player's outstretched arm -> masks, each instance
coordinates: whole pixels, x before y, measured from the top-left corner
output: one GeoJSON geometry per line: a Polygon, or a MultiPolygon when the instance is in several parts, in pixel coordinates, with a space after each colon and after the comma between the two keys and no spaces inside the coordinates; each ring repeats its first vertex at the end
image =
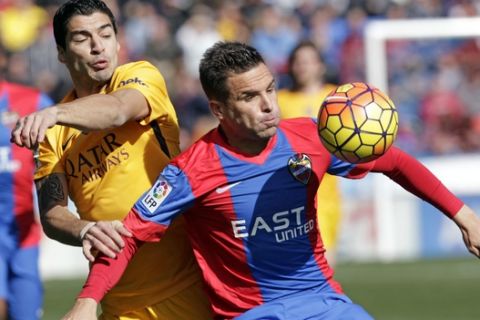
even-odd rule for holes
{"type": "Polygon", "coordinates": [[[76,302],[72,309],[61,319],[64,320],[97,320],[96,312],[97,308],[97,303],[94,299],[86,298],[78,298],[76,302]]]}
{"type": "Polygon", "coordinates": [[[125,249],[118,253],[117,258],[111,258],[100,254],[96,257],[94,262],[91,267],[88,277],[78,298],[74,306],[64,319],[95,319],[91,317],[94,308],[96,308],[96,304],[100,302],[108,291],[119,281],[129,262],[144,242],[136,236],[145,236],[145,231],[150,236],[150,240],[158,241],[160,238],[154,235],[157,229],[154,224],[145,223],[138,217],[134,211],[131,211],[124,221],[125,225],[133,230],[137,227],[140,228],[135,230],[140,233],[125,239],[125,249]]]}
{"type": "Polygon", "coordinates": [[[453,219],[462,232],[464,242],[467,248],[471,253],[480,258],[480,218],[472,209],[465,205],[457,212],[453,219]]]}
{"type": "Polygon", "coordinates": [[[68,208],[68,192],[65,174],[54,173],[36,181],[41,222],[45,233],[48,237],[63,243],[76,246],[82,246],[85,257],[91,261],[95,260],[91,250],[96,250],[101,252],[107,256],[114,258],[119,251],[121,251],[125,244],[121,236],[131,237],[130,233],[123,225],[120,221],[104,221],[94,222],[78,219],[68,208]]]}
{"type": "Polygon", "coordinates": [[[148,115],[150,111],[147,101],[140,91],[133,89],[122,89],[109,94],[95,94],[74,100],[70,102],[58,104],[19,118],[11,134],[11,141],[19,146],[32,149],[44,140],[47,129],[57,124],[73,127],[83,131],[102,130],[117,127],[122,125],[128,121],[141,119],[148,115]]]}
{"type": "Polygon", "coordinates": [[[433,205],[454,221],[461,230],[465,244],[471,253],[480,258],[480,217],[476,215],[474,211],[466,205],[457,197],[434,175],[416,159],[400,150],[393,147],[389,152],[375,162],[372,171],[377,171],[382,172],[410,192],[433,205]]]}

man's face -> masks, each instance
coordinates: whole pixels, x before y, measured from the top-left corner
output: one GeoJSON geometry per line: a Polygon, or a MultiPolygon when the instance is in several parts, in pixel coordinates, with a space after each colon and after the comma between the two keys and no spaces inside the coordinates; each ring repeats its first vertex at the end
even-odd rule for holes
{"type": "Polygon", "coordinates": [[[67,26],[66,45],[66,49],[59,48],[59,60],[67,66],[75,83],[89,85],[87,83],[102,84],[108,81],[111,77],[118,63],[118,55],[119,45],[113,27],[109,18],[106,14],[100,12],[96,12],[88,16],[80,15],[76,15],[71,18],[67,26]]]}
{"type": "Polygon", "coordinates": [[[271,73],[265,64],[261,64],[256,67],[246,72],[239,74],[234,74],[227,79],[227,86],[229,90],[229,97],[224,105],[221,123],[224,130],[229,136],[234,136],[239,139],[255,141],[263,140],[267,140],[275,134],[279,121],[279,109],[278,105],[274,79],[271,73]]]}

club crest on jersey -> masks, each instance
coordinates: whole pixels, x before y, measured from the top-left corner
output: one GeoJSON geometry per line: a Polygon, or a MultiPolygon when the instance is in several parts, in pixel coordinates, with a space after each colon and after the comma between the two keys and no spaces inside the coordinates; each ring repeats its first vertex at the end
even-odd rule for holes
{"type": "Polygon", "coordinates": [[[155,211],[166,198],[172,190],[172,186],[166,180],[161,177],[159,177],[155,184],[145,196],[142,200],[142,203],[149,212],[153,214],[155,211]]]}
{"type": "Polygon", "coordinates": [[[304,184],[307,184],[310,178],[312,170],[312,165],[311,160],[308,155],[302,153],[298,153],[289,158],[288,163],[288,168],[291,175],[297,180],[304,184]]]}

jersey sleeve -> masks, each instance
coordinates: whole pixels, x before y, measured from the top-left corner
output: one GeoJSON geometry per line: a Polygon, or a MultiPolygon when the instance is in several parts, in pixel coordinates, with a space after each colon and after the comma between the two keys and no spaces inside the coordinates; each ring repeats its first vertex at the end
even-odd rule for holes
{"type": "Polygon", "coordinates": [[[119,281],[129,262],[133,257],[143,243],[135,238],[125,237],[123,238],[125,245],[121,252],[118,253],[116,258],[110,258],[102,254],[99,255],[95,260],[92,266],[87,279],[78,297],[79,298],[92,298],[98,303],[102,300],[106,293],[119,281]]]}
{"type": "Polygon", "coordinates": [[[191,207],[195,200],[189,180],[185,173],[175,165],[169,164],[164,169],[155,182],[152,188],[148,191],[135,203],[134,208],[142,219],[156,223],[164,226],[168,226],[174,218],[191,207]]]}
{"type": "Polygon", "coordinates": [[[91,298],[99,302],[104,296],[119,280],[134,254],[143,243],[159,241],[175,217],[192,206],[194,198],[187,176],[181,169],[174,165],[170,164],[161,173],[150,190],[145,193],[135,204],[123,222],[125,227],[132,232],[133,237],[123,237],[125,245],[122,251],[118,253],[116,258],[110,258],[103,255],[97,257],[92,267],[87,280],[78,298],[91,298]]]}
{"type": "Polygon", "coordinates": [[[50,132],[47,131],[47,134],[44,141],[40,143],[35,155],[35,165],[34,180],[40,179],[54,172],[63,173],[64,169],[62,165],[58,154],[54,147],[57,145],[55,136],[50,132]]]}
{"type": "Polygon", "coordinates": [[[458,212],[464,203],[450,191],[445,186],[442,182],[419,161],[396,147],[391,147],[385,154],[376,160],[369,162],[355,165],[346,163],[338,159],[333,156],[328,172],[331,173],[353,179],[361,178],[369,172],[377,172],[382,173],[411,193],[428,202],[434,206],[446,215],[451,218],[458,212]]]}
{"type": "Polygon", "coordinates": [[[400,185],[406,190],[431,204],[441,211],[446,215],[451,218],[455,216],[463,205],[463,202],[450,191],[446,187],[438,178],[419,161],[406,153],[392,146],[386,154],[372,163],[371,172],[381,172],[400,185]]]}
{"type": "MultiPolygon", "coordinates": [[[[36,150],[34,158],[35,158],[35,163],[34,180],[40,179],[54,172],[65,172],[60,161],[59,154],[57,149],[58,145],[58,132],[55,126],[54,128],[48,129],[46,133],[45,140],[39,144],[38,150],[36,150]]],[[[55,103],[47,94],[41,93],[39,97],[37,109],[40,110],[51,106],[55,103]]]]}
{"type": "Polygon", "coordinates": [[[82,290],[78,296],[80,298],[92,298],[99,303],[105,295],[120,279],[130,261],[143,243],[148,242],[159,241],[161,237],[166,231],[166,227],[153,222],[143,220],[135,209],[132,209],[123,221],[125,227],[132,232],[133,237],[123,237],[125,244],[124,248],[119,252],[115,258],[111,258],[101,254],[96,258],[92,266],[87,279],[82,290]]]}
{"type": "Polygon", "coordinates": [[[164,79],[158,69],[151,64],[145,61],[125,65],[121,72],[118,73],[113,80],[113,85],[116,87],[115,90],[128,89],[134,89],[140,91],[147,101],[151,112],[143,119],[138,122],[143,125],[147,125],[152,121],[156,119],[163,118],[176,118],[175,112],[172,104],[170,100],[164,79]]]}
{"type": "Polygon", "coordinates": [[[338,176],[345,177],[353,179],[357,178],[357,179],[362,177],[368,173],[368,170],[362,170],[362,172],[358,174],[353,174],[353,169],[355,169],[356,165],[351,163],[346,162],[339,159],[332,154],[330,154],[330,165],[327,171],[330,174],[338,176]]]}

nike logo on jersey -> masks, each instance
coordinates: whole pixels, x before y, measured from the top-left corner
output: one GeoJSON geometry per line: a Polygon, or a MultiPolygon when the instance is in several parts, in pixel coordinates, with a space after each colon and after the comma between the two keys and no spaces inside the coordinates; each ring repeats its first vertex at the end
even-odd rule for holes
{"type": "Polygon", "coordinates": [[[226,185],[227,186],[219,187],[216,189],[216,193],[221,194],[229,190],[237,185],[241,183],[241,181],[234,183],[226,185]]]}
{"type": "Polygon", "coordinates": [[[73,133],[72,135],[68,137],[62,145],[62,151],[66,151],[65,150],[67,147],[69,143],[74,136],[73,133]]]}

